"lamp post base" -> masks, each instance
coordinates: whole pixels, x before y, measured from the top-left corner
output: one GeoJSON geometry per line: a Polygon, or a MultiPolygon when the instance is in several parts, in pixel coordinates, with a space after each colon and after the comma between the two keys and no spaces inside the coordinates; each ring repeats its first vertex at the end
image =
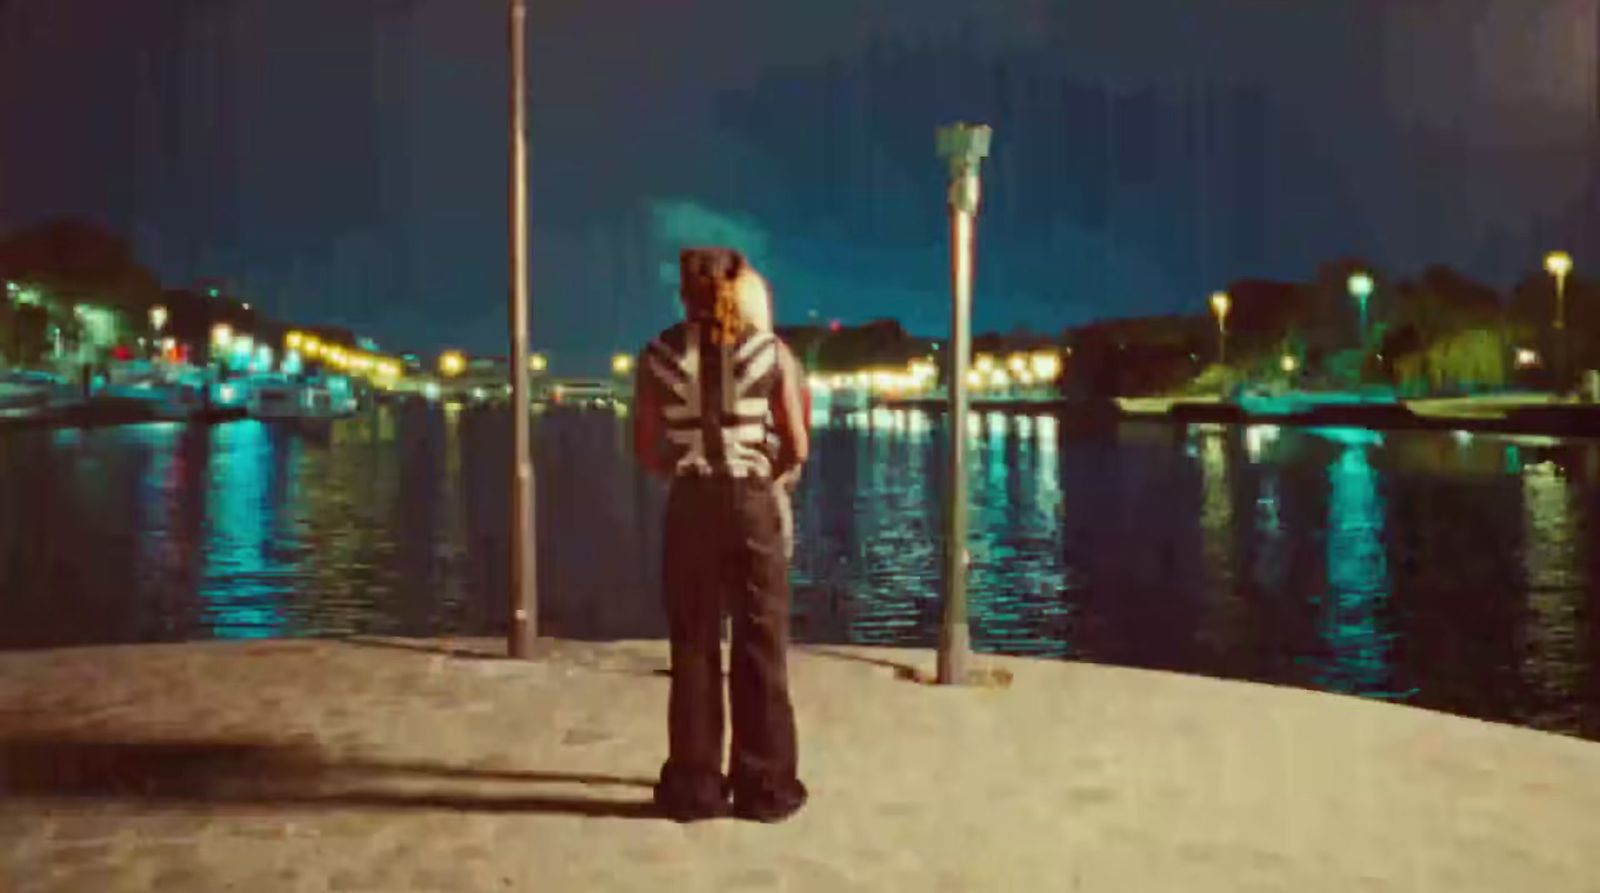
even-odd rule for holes
{"type": "Polygon", "coordinates": [[[965,623],[957,625],[948,625],[943,628],[937,662],[937,682],[941,685],[963,685],[969,683],[970,632],[965,623]]]}

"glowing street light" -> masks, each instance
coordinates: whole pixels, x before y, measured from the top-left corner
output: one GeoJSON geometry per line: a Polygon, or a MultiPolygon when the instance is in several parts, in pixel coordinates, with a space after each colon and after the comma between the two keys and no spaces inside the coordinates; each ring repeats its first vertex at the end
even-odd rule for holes
{"type": "Polygon", "coordinates": [[[466,365],[465,357],[461,352],[452,350],[442,354],[439,361],[439,367],[442,374],[453,377],[461,374],[465,371],[466,365]]]}
{"type": "Polygon", "coordinates": [[[1227,361],[1227,331],[1226,322],[1231,306],[1231,299],[1226,291],[1216,291],[1210,297],[1210,306],[1217,322],[1219,345],[1219,364],[1225,365],[1227,361]]]}
{"type": "Polygon", "coordinates": [[[1367,334],[1367,310],[1368,300],[1374,290],[1374,282],[1370,275],[1364,272],[1357,272],[1350,275],[1347,282],[1348,292],[1358,301],[1360,316],[1360,333],[1361,339],[1364,344],[1367,334]]]}
{"type": "Polygon", "coordinates": [[[1567,359],[1567,343],[1564,299],[1566,279],[1573,265],[1570,255],[1563,251],[1555,251],[1548,254],[1545,259],[1545,269],[1555,279],[1556,297],[1556,310],[1553,327],[1557,334],[1557,343],[1556,371],[1562,386],[1566,384],[1565,379],[1567,359]]]}
{"type": "Polygon", "coordinates": [[[633,358],[626,354],[618,353],[612,359],[612,370],[615,375],[624,376],[628,374],[632,368],[633,358]]]}
{"type": "Polygon", "coordinates": [[[227,347],[233,340],[234,334],[231,326],[225,323],[218,323],[213,326],[211,330],[211,339],[213,344],[219,347],[227,347]]]}
{"type": "Polygon", "coordinates": [[[534,372],[544,372],[547,368],[547,357],[542,353],[534,353],[530,355],[529,365],[530,370],[534,372]]]}
{"type": "Polygon", "coordinates": [[[163,329],[168,319],[168,311],[164,306],[156,305],[149,308],[149,318],[152,329],[158,335],[163,329]]]}
{"type": "Polygon", "coordinates": [[[1298,367],[1298,362],[1295,356],[1291,354],[1286,354],[1281,358],[1280,365],[1283,372],[1293,374],[1298,367]]]}
{"type": "Polygon", "coordinates": [[[1545,270],[1556,279],[1558,302],[1558,310],[1555,322],[1555,328],[1564,328],[1564,316],[1562,304],[1565,280],[1572,268],[1572,260],[1569,254],[1563,251],[1555,251],[1547,255],[1545,259],[1545,270]]]}

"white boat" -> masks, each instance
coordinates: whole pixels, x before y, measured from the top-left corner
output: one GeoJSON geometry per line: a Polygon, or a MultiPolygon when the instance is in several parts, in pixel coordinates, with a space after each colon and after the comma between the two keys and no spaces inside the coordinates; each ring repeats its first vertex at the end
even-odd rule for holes
{"type": "Polygon", "coordinates": [[[185,419],[193,416],[205,408],[206,377],[201,370],[154,366],[147,363],[126,363],[113,366],[101,392],[104,396],[149,403],[158,417],[168,419],[185,419]]]}
{"type": "Polygon", "coordinates": [[[310,380],[297,380],[279,376],[272,377],[262,376],[249,381],[246,409],[248,416],[266,421],[313,421],[337,419],[351,415],[358,410],[358,402],[350,391],[347,382],[332,379],[310,380]]]}

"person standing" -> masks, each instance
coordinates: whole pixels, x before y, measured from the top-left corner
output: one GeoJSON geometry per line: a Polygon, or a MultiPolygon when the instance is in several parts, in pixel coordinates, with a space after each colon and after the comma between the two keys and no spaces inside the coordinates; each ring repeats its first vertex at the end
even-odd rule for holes
{"type": "Polygon", "coordinates": [[[757,330],[739,311],[739,292],[760,279],[741,253],[727,248],[690,248],[680,252],[680,295],[686,319],[662,332],[640,352],[635,389],[634,453],[646,471],[670,481],[664,524],[664,595],[671,639],[671,684],[668,713],[669,753],[655,788],[655,802],[674,820],[688,821],[725,815],[731,795],[733,815],[760,821],[781,821],[802,808],[809,794],[798,776],[797,736],[786,666],[789,625],[789,590],[779,500],[773,483],[803,466],[809,447],[795,362],[775,335],[757,330]],[[729,692],[733,732],[728,776],[721,773],[724,731],[720,630],[724,610],[733,617],[729,692]],[[777,433],[775,446],[768,443],[768,420],[777,433]]]}

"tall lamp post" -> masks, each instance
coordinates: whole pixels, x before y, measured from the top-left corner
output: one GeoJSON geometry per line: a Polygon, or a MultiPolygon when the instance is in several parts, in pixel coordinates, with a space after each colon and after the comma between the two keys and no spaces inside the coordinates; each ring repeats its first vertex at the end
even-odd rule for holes
{"type": "Polygon", "coordinates": [[[968,400],[968,364],[971,338],[970,325],[974,224],[980,196],[979,166],[988,154],[992,131],[988,126],[959,123],[938,129],[936,140],[938,153],[949,163],[948,207],[950,224],[952,304],[947,418],[950,435],[949,470],[946,487],[945,600],[937,663],[938,683],[947,685],[964,683],[968,677],[970,634],[966,599],[967,547],[966,467],[968,400]]]}
{"type": "Polygon", "coordinates": [[[527,267],[528,236],[527,209],[526,32],[526,0],[509,0],[510,114],[509,312],[511,352],[511,394],[513,429],[513,481],[511,530],[510,621],[507,652],[514,658],[529,658],[537,633],[537,606],[534,519],[534,473],[532,459],[529,376],[529,313],[527,267]]]}
{"type": "Polygon", "coordinates": [[[1347,287],[1350,295],[1358,301],[1359,313],[1359,338],[1360,346],[1364,347],[1366,343],[1368,316],[1368,301],[1374,289],[1374,283],[1370,275],[1364,272],[1357,272],[1350,275],[1347,282],[1347,287]]]}
{"type": "Polygon", "coordinates": [[[1564,296],[1566,279],[1572,268],[1572,259],[1565,251],[1553,251],[1545,257],[1545,270],[1555,279],[1556,308],[1553,325],[1556,335],[1556,347],[1557,354],[1556,369],[1559,387],[1565,387],[1567,382],[1568,348],[1565,320],[1565,305],[1564,296]]]}
{"type": "Polygon", "coordinates": [[[1231,305],[1231,299],[1226,291],[1217,291],[1210,296],[1210,306],[1217,321],[1219,349],[1219,364],[1225,365],[1227,361],[1227,334],[1226,321],[1231,305]]]}

